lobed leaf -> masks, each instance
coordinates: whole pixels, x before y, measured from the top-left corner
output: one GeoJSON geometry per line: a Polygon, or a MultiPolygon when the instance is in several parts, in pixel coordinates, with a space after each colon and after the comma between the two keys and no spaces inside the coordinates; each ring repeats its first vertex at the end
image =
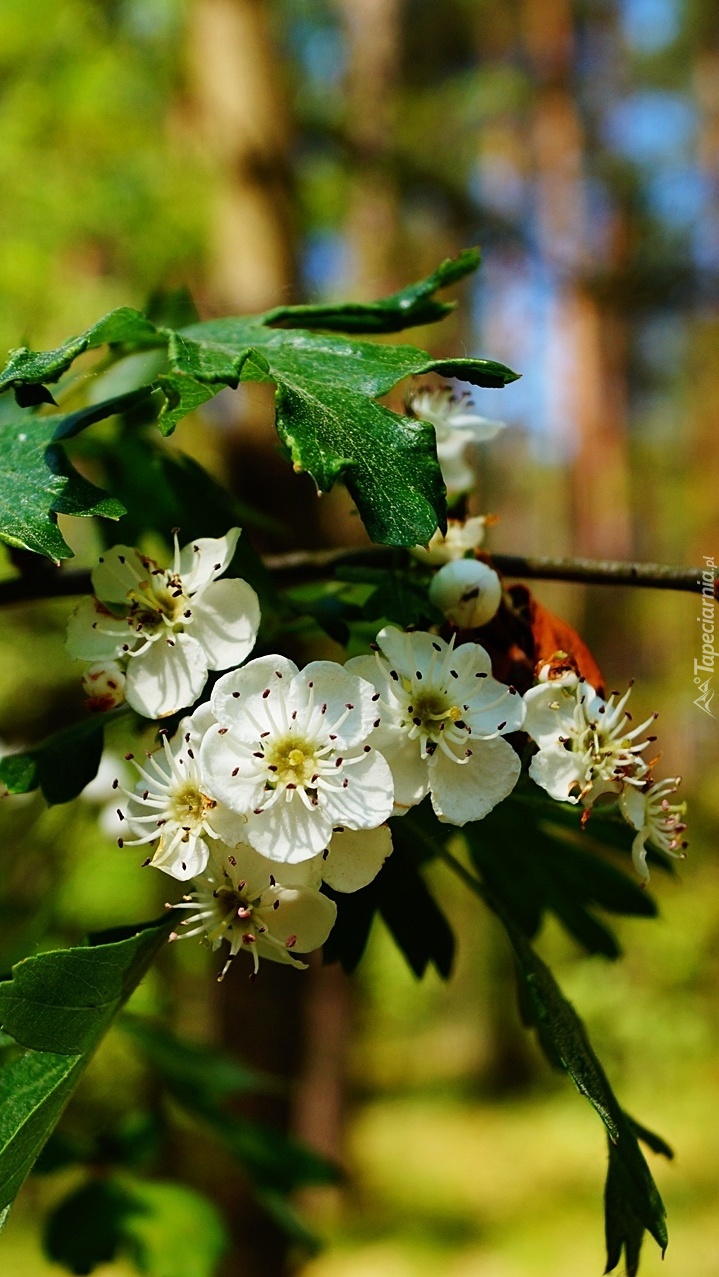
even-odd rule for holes
{"type": "Polygon", "coordinates": [[[170,434],[179,420],[225,386],[236,387],[243,379],[276,383],[277,428],[297,470],[307,470],[322,492],[341,479],[350,491],[372,539],[391,545],[426,544],[437,526],[445,528],[446,502],[431,426],[397,415],[374,401],[407,377],[436,373],[482,386],[501,387],[518,376],[499,362],[482,359],[435,360],[414,346],[380,344],[312,330],[317,327],[355,332],[386,332],[440,318],[450,307],[435,300],[434,292],[475,269],[480,258],[476,250],[471,250],[443,264],[431,276],[386,299],[367,305],[280,308],[264,316],[218,319],[177,329],[158,326],[128,308],[113,312],[84,333],[52,352],[15,351],[0,378],[0,390],[11,386],[17,391],[57,380],[79,354],[106,341],[127,348],[166,347],[169,367],[157,380],[166,400],[158,418],[162,434],[170,434]],[[313,327],[295,326],[303,318],[313,327]]]}
{"type": "Polygon", "coordinates": [[[568,932],[590,953],[600,953],[613,960],[622,952],[613,931],[592,912],[597,906],[612,913],[648,917],[657,915],[656,903],[640,885],[584,844],[577,808],[566,814],[566,828],[545,818],[558,803],[525,803],[513,796],[493,810],[483,821],[468,826],[465,832],[473,862],[482,879],[527,937],[536,935],[546,912],[553,912],[568,932]]]}
{"type": "Polygon", "coordinates": [[[27,411],[0,423],[0,539],[13,546],[31,550],[57,562],[73,555],[57,527],[57,514],[73,515],[82,517],[97,516],[118,519],[124,512],[124,507],[92,484],[74,469],[59,442],[74,435],[93,423],[133,407],[149,398],[150,388],[146,387],[69,414],[40,416],[27,411]]]}
{"type": "Polygon", "coordinates": [[[263,316],[264,323],[271,326],[289,328],[298,327],[339,331],[345,333],[389,333],[438,321],[454,309],[454,304],[436,300],[435,293],[475,271],[480,266],[481,256],[478,248],[463,250],[455,259],[447,259],[429,276],[403,289],[389,297],[366,303],[344,303],[277,307],[263,316]]]}
{"type": "Polygon", "coordinates": [[[605,1193],[605,1222],[607,1245],[607,1272],[617,1266],[624,1248],[629,1277],[636,1275],[642,1236],[647,1230],[664,1253],[668,1240],[664,1205],[638,1142],[637,1135],[648,1136],[653,1148],[667,1151],[664,1142],[646,1132],[623,1112],[613,1092],[602,1066],[591,1045],[584,1026],[576,1011],[563,995],[550,970],[534,950],[522,932],[492,895],[485,891],[483,896],[505,927],[517,960],[521,1004],[528,1024],[536,1030],[539,1041],[550,1063],[568,1074],[581,1094],[588,1099],[604,1123],[609,1140],[610,1154],[605,1193]]]}

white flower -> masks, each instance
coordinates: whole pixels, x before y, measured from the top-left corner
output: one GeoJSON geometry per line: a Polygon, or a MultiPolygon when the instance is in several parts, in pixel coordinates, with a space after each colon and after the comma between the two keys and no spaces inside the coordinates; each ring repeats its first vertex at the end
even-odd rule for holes
{"type": "Polygon", "coordinates": [[[128,754],[140,776],[140,781],[133,792],[115,780],[114,788],[127,798],[126,806],[118,809],[118,815],[133,836],[118,838],[119,845],[136,846],[158,842],[148,863],[181,880],[192,879],[205,870],[212,842],[221,839],[232,845],[243,838],[245,820],[209,796],[196,753],[192,746],[193,728],[190,719],[182,722],[175,742],[171,743],[163,736],[161,754],[149,754],[144,768],[128,754]]]}
{"type": "Polygon", "coordinates": [[[415,416],[435,426],[438,458],[447,490],[450,496],[470,491],[475,486],[475,473],[467,458],[467,452],[473,445],[493,439],[505,426],[504,422],[488,419],[477,413],[469,394],[455,395],[450,387],[445,386],[435,390],[422,390],[411,398],[409,406],[415,416]]]}
{"type": "Polygon", "coordinates": [[[381,725],[373,740],[389,761],[394,779],[396,808],[399,813],[420,802],[429,791],[435,811],[441,821],[458,825],[480,819],[511,792],[520,774],[520,761],[514,750],[500,735],[521,728],[525,712],[521,696],[492,678],[490,658],[479,644],[469,643],[456,647],[427,632],[406,634],[389,625],[378,634],[375,657],[354,657],[345,667],[374,683],[380,694],[381,725]]]}
{"type": "Polygon", "coordinates": [[[438,528],[433,535],[427,547],[419,546],[411,548],[411,553],[418,561],[435,566],[439,566],[462,558],[468,553],[480,547],[484,539],[485,528],[488,522],[496,521],[496,516],[474,516],[466,520],[448,519],[446,536],[438,528]]]}
{"type": "Polygon", "coordinates": [[[86,670],[82,680],[83,691],[86,695],[85,705],[89,710],[97,712],[107,711],[120,705],[125,701],[125,673],[117,661],[95,662],[86,670]]]}
{"type": "Polygon", "coordinates": [[[251,955],[256,975],[260,957],[303,968],[307,965],[293,956],[294,952],[309,953],[324,944],[336,919],[336,905],[317,890],[304,885],[288,886],[278,881],[268,860],[245,844],[232,848],[215,843],[207,870],[196,882],[194,891],[174,908],[187,911],[188,916],[180,925],[190,929],[170,936],[174,940],[201,934],[215,951],[225,940],[230,946],[229,956],[219,976],[221,981],[235,956],[243,950],[251,955]]]}
{"type": "Polygon", "coordinates": [[[486,624],[495,616],[502,598],[502,587],[498,574],[486,564],[477,560],[463,558],[444,565],[435,575],[429,587],[429,600],[444,613],[450,623],[461,629],[477,628],[486,624]]]}
{"type": "Polygon", "coordinates": [[[259,603],[253,588],[240,579],[215,580],[231,562],[240,530],[234,527],[224,538],[196,540],[180,550],[176,537],[173,568],[164,569],[132,547],[115,546],[104,554],[91,575],[95,597],[84,599],[69,618],[66,646],[72,656],[96,663],[120,659],[126,662],[125,698],[134,710],[150,718],[165,717],[194,702],[202,690],[209,670],[223,670],[246,659],[254,644],[259,623],[259,603]]]}
{"type": "Polygon", "coordinates": [[[605,702],[590,684],[575,680],[569,671],[566,681],[563,677],[535,686],[526,693],[524,698],[527,709],[525,729],[540,747],[529,767],[531,777],[557,800],[591,805],[602,793],[621,793],[625,785],[642,785],[649,769],[640,755],[655,736],[638,743],[638,738],[656,718],[656,713],[638,727],[631,727],[631,719],[625,709],[631,688],[621,697],[615,692],[605,702]]]}
{"type": "Polygon", "coordinates": [[[259,851],[275,861],[295,862],[311,858],[328,847],[335,825],[353,830],[372,829],[383,823],[393,809],[392,777],[385,759],[365,741],[380,719],[374,688],[331,661],[318,661],[301,670],[281,655],[259,658],[218,680],[210,704],[218,725],[205,734],[200,757],[214,796],[239,814],[249,813],[244,838],[259,851]]]}
{"type": "Polygon", "coordinates": [[[638,831],[633,843],[632,852],[633,863],[639,875],[647,882],[650,876],[646,864],[647,842],[673,858],[684,858],[687,843],[681,839],[686,827],[683,819],[686,813],[686,803],[670,803],[670,796],[676,792],[681,778],[676,777],[638,787],[628,787],[623,790],[620,799],[620,808],[627,821],[638,831]]]}

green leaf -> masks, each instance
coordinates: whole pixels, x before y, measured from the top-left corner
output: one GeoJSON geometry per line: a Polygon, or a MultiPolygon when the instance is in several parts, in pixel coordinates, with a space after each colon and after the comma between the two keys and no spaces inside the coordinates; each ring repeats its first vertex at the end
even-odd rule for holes
{"type": "Polygon", "coordinates": [[[58,441],[68,438],[93,423],[127,409],[148,398],[150,391],[145,388],[69,414],[40,416],[27,412],[0,423],[0,538],[11,545],[31,550],[57,562],[73,555],[57,527],[57,515],[98,516],[117,519],[124,513],[124,507],[76,472],[58,441]]]}
{"type": "Polygon", "coordinates": [[[565,928],[589,953],[600,953],[611,959],[618,958],[621,950],[615,935],[592,911],[597,906],[613,913],[648,917],[655,916],[657,911],[654,901],[640,885],[582,843],[584,839],[579,823],[579,813],[574,809],[569,827],[565,828],[543,819],[547,807],[514,801],[513,796],[493,810],[484,820],[468,826],[465,830],[472,860],[483,881],[528,937],[536,935],[546,912],[553,912],[565,928]]]}
{"type": "Polygon", "coordinates": [[[124,1177],[92,1180],[73,1190],[57,1204],[47,1220],[43,1241],[47,1257],[76,1274],[89,1274],[99,1265],[127,1255],[140,1273],[152,1277],[213,1277],[220,1261],[229,1246],[229,1235],[221,1215],[208,1198],[181,1184],[124,1177]]]}
{"type": "Polygon", "coordinates": [[[20,753],[7,755],[0,759],[0,783],[12,794],[21,794],[40,788],[47,802],[51,805],[67,802],[75,798],[97,774],[103,750],[104,730],[108,723],[128,713],[127,707],[109,713],[92,715],[58,732],[40,744],[20,753]]]}
{"type": "Polygon", "coordinates": [[[105,344],[128,344],[134,348],[162,343],[155,326],[138,311],[125,307],[111,312],[78,336],[71,338],[60,347],[46,352],[32,352],[26,346],[11,351],[9,361],[0,375],[0,392],[6,389],[55,382],[72,364],[76,358],[87,350],[98,348],[105,344]]]}
{"type": "Polygon", "coordinates": [[[208,1198],[187,1186],[170,1182],[135,1180],[128,1182],[122,1181],[130,1206],[123,1219],[122,1234],[122,1250],[128,1253],[140,1273],[152,1277],[214,1277],[221,1259],[229,1248],[230,1236],[220,1212],[208,1198]]]}
{"type": "Polygon", "coordinates": [[[0,983],[0,1013],[4,1028],[29,1050],[0,1070],[0,1210],[10,1205],[59,1118],[94,1051],[121,1005],[139,982],[158,950],[164,945],[171,924],[171,917],[133,929],[122,938],[84,947],[41,954],[16,965],[12,980],[0,983]]]}
{"type": "Polygon", "coordinates": [[[551,972],[516,925],[489,892],[484,892],[485,899],[503,923],[517,959],[521,1001],[527,1022],[536,1029],[539,1041],[551,1064],[567,1073],[577,1088],[592,1104],[605,1126],[610,1144],[610,1157],[605,1194],[605,1206],[608,1271],[616,1266],[621,1257],[622,1247],[626,1249],[627,1270],[631,1277],[636,1273],[641,1238],[647,1230],[664,1252],[668,1241],[664,1205],[637,1140],[637,1126],[622,1110],[588,1038],[584,1025],[571,1004],[565,999],[551,972]]]}
{"type": "Polygon", "coordinates": [[[334,330],[346,333],[388,333],[435,322],[454,310],[454,304],[437,301],[433,294],[478,269],[481,259],[479,248],[465,249],[455,259],[447,259],[429,276],[389,297],[368,303],[344,303],[317,305],[304,305],[277,307],[263,316],[264,323],[274,327],[334,330]]]}
{"type": "Polygon", "coordinates": [[[255,1188],[285,1194],[303,1185],[337,1183],[338,1171],[335,1166],[309,1148],[281,1132],[259,1124],[229,1111],[224,1102],[232,1096],[250,1091],[272,1091],[279,1088],[274,1079],[251,1070],[223,1053],[184,1042],[157,1030],[135,1017],[126,1017],[121,1024],[128,1030],[159,1076],[170,1095],[186,1112],[212,1133],[239,1162],[255,1188]]]}
{"type": "Polygon", "coordinates": [[[119,1027],[129,1034],[153,1068],[171,1088],[176,1098],[192,1107],[204,1104],[208,1099],[219,1104],[233,1095],[275,1091],[279,1088],[276,1080],[251,1068],[225,1052],[182,1039],[138,1016],[124,1015],[119,1022],[119,1027]]]}
{"type": "Polygon", "coordinates": [[[43,1233],[43,1248],[48,1258],[79,1275],[91,1274],[98,1265],[112,1262],[117,1256],[122,1238],[122,1227],[129,1204],[125,1194],[112,1180],[95,1180],[84,1184],[61,1199],[48,1216],[43,1233]]]}
{"type": "MultiPolygon", "coordinates": [[[[277,428],[296,469],[309,472],[322,492],[341,479],[346,484],[374,541],[395,545],[426,544],[437,526],[445,528],[445,494],[437,459],[433,429],[425,423],[401,417],[374,402],[405,378],[434,372],[484,386],[501,387],[518,376],[501,363],[482,359],[433,360],[425,351],[408,345],[381,344],[276,324],[300,317],[297,308],[284,308],[267,316],[219,319],[178,329],[157,328],[133,310],[116,311],[58,350],[44,354],[16,351],[0,379],[0,386],[19,387],[56,379],[80,352],[104,340],[139,347],[167,345],[169,370],[158,378],[166,400],[159,419],[162,432],[168,435],[182,416],[225,386],[236,387],[241,380],[272,381],[276,384],[277,428]]],[[[478,255],[471,249],[453,262],[444,262],[433,275],[390,298],[364,307],[325,307],[311,313],[312,322],[381,332],[442,316],[447,306],[432,299],[435,291],[477,267],[478,255]]]]}

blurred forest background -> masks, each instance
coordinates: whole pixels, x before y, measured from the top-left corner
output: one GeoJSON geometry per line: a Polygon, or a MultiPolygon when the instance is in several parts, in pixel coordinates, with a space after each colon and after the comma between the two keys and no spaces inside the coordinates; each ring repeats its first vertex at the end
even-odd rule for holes
{"type": "MultiPolygon", "coordinates": [[[[475,391],[480,410],[511,427],[484,451],[475,511],[498,515],[489,544],[496,551],[698,564],[719,552],[719,3],[715,0],[20,0],[0,0],[0,347],[55,345],[117,304],[142,307],[162,289],[188,288],[203,317],[320,298],[374,298],[410,282],[465,245],[480,243],[485,263],[448,322],[409,337],[439,355],[459,352],[504,360],[524,377],[503,391],[475,391]]],[[[291,1260],[303,1277],[570,1277],[602,1271],[603,1140],[593,1114],[562,1079],[552,1078],[518,1025],[508,960],[489,921],[454,883],[433,881],[459,931],[458,969],[447,987],[431,974],[419,985],[379,928],[357,979],[316,967],[306,978],[269,971],[251,989],[239,971],[208,1004],[208,967],[201,950],[177,945],[140,996],[170,1013],[179,1032],[228,1043],[250,1061],[288,1073],[293,1129],[349,1168],[346,1188],[312,1193],[303,1206],[328,1247],[316,1257],[291,1260]]],[[[586,959],[550,928],[540,944],[581,1013],[626,1107],[677,1147],[677,1162],[653,1168],[669,1209],[671,1242],[665,1263],[648,1243],[642,1273],[718,1275],[719,1031],[715,1009],[719,956],[719,876],[711,811],[719,780],[716,721],[695,707],[694,660],[701,650],[695,598],[667,592],[541,584],[536,593],[589,639],[612,688],[636,677],[635,712],[661,711],[662,774],[682,773],[691,802],[691,859],[674,878],[653,874],[661,918],[622,924],[625,962],[586,959]]],[[[162,884],[150,883],[95,825],[102,788],[80,803],[43,812],[34,797],[2,809],[0,968],[44,943],[74,939],[85,930],[151,916],[162,906],[162,884]]],[[[265,534],[265,549],[362,541],[342,494],[318,501],[274,453],[265,386],[224,393],[178,433],[177,445],[199,457],[248,501],[264,484],[282,526],[265,534]]],[[[77,672],[61,650],[67,603],[7,610],[0,640],[0,734],[14,748],[29,729],[40,735],[80,700],[77,672]]],[[[143,1079],[119,1033],[102,1050],[82,1088],[85,1111],[106,1131],[126,1118],[143,1079]]],[[[0,1242],[4,1272],[49,1277],[32,1221],[59,1190],[53,1179],[34,1179],[26,1189],[0,1242]]],[[[214,1171],[248,1260],[226,1271],[281,1277],[280,1242],[233,1187],[231,1163],[214,1171]]],[[[188,1141],[174,1152],[193,1176],[210,1155],[188,1141]]],[[[74,522],[68,530],[81,562],[92,562],[93,536],[74,522]]]]}

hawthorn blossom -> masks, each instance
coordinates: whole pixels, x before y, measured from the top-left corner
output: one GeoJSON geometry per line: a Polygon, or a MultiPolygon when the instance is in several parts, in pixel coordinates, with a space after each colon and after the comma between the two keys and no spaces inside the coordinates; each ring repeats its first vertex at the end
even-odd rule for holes
{"type": "Polygon", "coordinates": [[[435,566],[440,566],[462,558],[481,546],[484,539],[485,527],[490,523],[496,521],[496,516],[474,516],[464,520],[449,518],[447,522],[447,531],[445,536],[437,529],[426,547],[418,546],[412,548],[411,553],[418,561],[435,566]]]}
{"type": "Polygon", "coordinates": [[[315,856],[329,845],[335,825],[353,830],[374,829],[385,821],[393,807],[392,775],[386,761],[366,740],[381,722],[374,688],[332,661],[317,661],[300,670],[286,658],[276,655],[252,660],[242,669],[225,674],[216,684],[210,705],[217,724],[205,733],[199,757],[214,797],[239,814],[248,816],[243,838],[262,854],[279,862],[298,862],[315,856]]]}
{"type": "Polygon", "coordinates": [[[66,646],[72,656],[93,662],[123,661],[126,669],[125,696],[132,709],[150,718],[165,717],[194,702],[202,691],[209,670],[224,670],[243,661],[253,648],[260,618],[258,598],[248,582],[237,579],[217,580],[231,562],[240,530],[234,527],[224,538],[196,540],[180,550],[176,535],[173,567],[165,569],[134,548],[118,545],[104,553],[92,573],[94,596],[83,600],[69,618],[66,646]]]}
{"type": "Polygon", "coordinates": [[[632,848],[633,863],[638,874],[647,882],[650,876],[646,865],[647,843],[674,858],[684,858],[687,843],[681,839],[686,827],[684,819],[686,812],[686,803],[672,803],[670,799],[680,785],[680,777],[675,777],[652,783],[648,777],[641,787],[627,786],[623,791],[619,801],[620,809],[628,822],[637,832],[632,848]]]}
{"type": "Polygon", "coordinates": [[[429,588],[429,600],[443,613],[451,624],[461,629],[477,628],[486,624],[495,616],[502,599],[502,588],[499,576],[488,564],[474,559],[462,558],[444,565],[434,576],[429,588]]]}
{"type": "Polygon", "coordinates": [[[379,694],[380,724],[372,739],[389,761],[395,785],[395,812],[401,814],[430,793],[434,810],[441,821],[458,825],[482,818],[513,789],[520,772],[520,759],[502,734],[520,729],[524,720],[524,703],[514,688],[508,688],[492,678],[490,657],[480,645],[471,642],[456,647],[427,632],[404,633],[389,625],[377,635],[375,655],[352,658],[345,668],[373,683],[379,694]]]}
{"type": "Polygon", "coordinates": [[[304,968],[307,964],[296,958],[294,953],[309,953],[324,944],[336,919],[336,904],[314,888],[304,885],[286,885],[276,877],[268,860],[245,843],[232,848],[215,842],[206,871],[196,879],[193,891],[173,908],[188,912],[180,926],[190,929],[171,934],[171,940],[201,935],[214,951],[225,941],[231,950],[218,979],[222,980],[235,956],[244,949],[253,959],[253,977],[257,972],[260,958],[304,968]]]}
{"type": "Polygon", "coordinates": [[[436,432],[437,454],[448,494],[453,496],[472,490],[476,480],[474,470],[467,458],[467,452],[473,445],[493,439],[504,427],[506,423],[482,417],[476,410],[469,394],[456,395],[448,385],[437,389],[422,389],[409,400],[409,407],[415,416],[433,425],[436,432]]]}
{"type": "Polygon", "coordinates": [[[576,678],[570,669],[563,676],[539,684],[525,693],[526,714],[525,729],[540,748],[528,768],[531,777],[555,799],[590,806],[602,794],[621,794],[626,785],[642,786],[650,769],[640,755],[656,737],[651,736],[640,742],[639,738],[656,718],[655,713],[637,727],[631,727],[631,716],[625,711],[632,684],[623,696],[613,693],[605,702],[590,684],[576,678]]]}
{"type": "Polygon", "coordinates": [[[149,753],[144,766],[128,755],[140,777],[135,789],[131,790],[116,780],[113,787],[128,800],[116,813],[132,837],[123,836],[117,839],[120,846],[136,846],[157,844],[147,863],[180,880],[193,878],[205,871],[212,843],[221,839],[232,845],[241,841],[244,834],[244,818],[229,810],[210,796],[191,742],[193,738],[192,719],[182,722],[175,742],[170,743],[163,734],[160,753],[149,753]]]}

